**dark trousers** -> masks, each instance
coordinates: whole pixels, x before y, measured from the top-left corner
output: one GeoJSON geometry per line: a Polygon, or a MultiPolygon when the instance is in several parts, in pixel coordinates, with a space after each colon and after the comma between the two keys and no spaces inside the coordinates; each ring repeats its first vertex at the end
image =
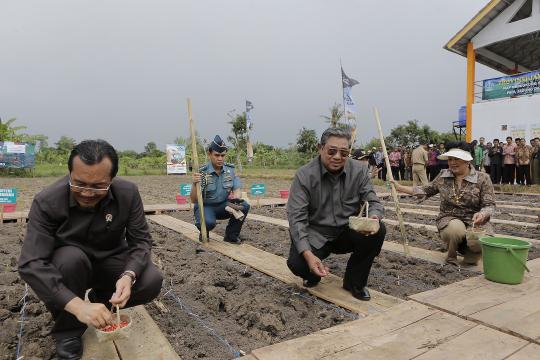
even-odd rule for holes
{"type": "MultiPolygon", "coordinates": [[[[112,256],[100,261],[93,261],[79,248],[75,246],[66,246],[56,249],[52,258],[52,262],[62,275],[64,285],[83,300],[87,289],[92,288],[95,297],[91,302],[99,302],[110,308],[109,300],[116,289],[116,282],[123,271],[127,260],[127,252],[122,253],[112,256]]],[[[160,293],[163,277],[149,259],[148,264],[141,274],[137,274],[137,280],[131,291],[131,296],[125,307],[130,307],[147,303],[156,297],[160,293]]],[[[58,339],[82,335],[86,329],[86,325],[78,321],[74,315],[62,309],[49,308],[55,322],[52,331],[53,336],[58,339]]]]}
{"type": "Polygon", "coordinates": [[[503,184],[514,184],[515,178],[515,171],[516,167],[515,164],[504,164],[503,167],[503,184]]]}
{"type": "Polygon", "coordinates": [[[377,165],[376,164],[377,168],[381,169],[378,173],[378,178],[382,180],[385,180],[386,176],[386,168],[384,164],[385,163],[382,163],[377,165]]]}
{"type": "Polygon", "coordinates": [[[391,167],[392,175],[394,179],[399,181],[400,180],[401,180],[399,176],[400,176],[399,172],[400,168],[398,167],[391,167]]]}
{"type": "MultiPolygon", "coordinates": [[[[350,286],[354,286],[360,288],[366,286],[373,261],[375,257],[379,254],[383,244],[386,232],[384,224],[381,221],[379,233],[371,236],[366,236],[347,228],[333,241],[328,242],[318,250],[312,247],[311,252],[321,260],[326,258],[332,253],[341,254],[348,253],[352,253],[348,261],[343,281],[350,286]]],[[[299,254],[294,244],[295,243],[291,243],[290,251],[287,264],[292,273],[306,280],[315,281],[319,281],[320,277],[311,272],[302,254],[299,254]]]]}
{"type": "Polygon", "coordinates": [[[439,171],[438,166],[436,165],[431,165],[426,167],[426,172],[429,181],[433,181],[437,175],[439,171]]]}
{"type": "MultiPolygon", "coordinates": [[[[215,205],[204,205],[204,213],[206,228],[207,232],[208,232],[215,228],[217,220],[230,219],[226,228],[225,236],[231,239],[235,239],[239,236],[242,226],[249,211],[250,206],[245,200],[242,204],[243,208],[242,212],[243,212],[245,216],[243,220],[237,220],[235,217],[225,210],[226,203],[215,205]]],[[[200,230],[200,217],[198,204],[194,204],[195,226],[200,230]]]]}
{"type": "Polygon", "coordinates": [[[486,173],[487,174],[491,176],[491,166],[489,165],[484,165],[484,169],[486,173]]]}
{"type": "MultiPolygon", "coordinates": [[[[399,167],[399,174],[400,176],[399,180],[406,180],[405,177],[405,166],[403,165],[399,167]]],[[[396,179],[397,181],[397,178],[396,179]]]]}
{"type": "Polygon", "coordinates": [[[491,180],[493,184],[500,184],[501,180],[502,172],[502,166],[498,164],[493,164],[491,165],[490,174],[491,180]]]}
{"type": "Polygon", "coordinates": [[[381,179],[384,181],[388,180],[387,179],[387,168],[384,163],[380,172],[381,176],[381,179]]]}
{"type": "Polygon", "coordinates": [[[516,167],[517,177],[517,183],[523,185],[528,184],[526,185],[531,185],[530,166],[531,165],[519,165],[516,167]]]}

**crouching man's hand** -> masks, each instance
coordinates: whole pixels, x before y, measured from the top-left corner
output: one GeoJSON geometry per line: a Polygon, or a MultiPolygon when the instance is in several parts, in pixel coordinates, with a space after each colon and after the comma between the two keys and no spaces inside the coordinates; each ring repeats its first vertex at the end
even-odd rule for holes
{"type": "Polygon", "coordinates": [[[64,309],[72,314],[77,318],[79,322],[83,323],[89,326],[93,326],[96,328],[101,328],[114,323],[113,316],[111,312],[102,303],[91,303],[83,301],[82,299],[77,297],[69,301],[66,305],[64,309]]]}
{"type": "Polygon", "coordinates": [[[329,268],[322,263],[322,261],[309,250],[307,250],[303,252],[303,256],[307,263],[309,268],[312,273],[318,276],[323,277],[327,276],[329,273],[329,268]]]}
{"type": "Polygon", "coordinates": [[[109,301],[110,301],[112,305],[117,305],[121,308],[123,308],[129,300],[131,293],[132,280],[130,276],[124,275],[116,281],[116,290],[109,301]]]}

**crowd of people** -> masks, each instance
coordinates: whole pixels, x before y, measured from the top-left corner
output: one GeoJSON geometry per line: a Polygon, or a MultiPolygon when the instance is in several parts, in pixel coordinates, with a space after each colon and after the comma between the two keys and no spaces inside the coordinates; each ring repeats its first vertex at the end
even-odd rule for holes
{"type": "MultiPolygon", "coordinates": [[[[540,138],[531,139],[528,144],[525,138],[513,138],[508,136],[503,144],[499,139],[495,139],[491,142],[486,142],[484,136],[470,143],[471,149],[472,163],[476,170],[487,173],[490,177],[493,184],[510,184],[525,185],[540,184],[540,138]]],[[[387,150],[393,178],[397,180],[412,180],[414,185],[425,185],[436,178],[442,170],[448,168],[448,161],[438,158],[448,150],[444,143],[436,144],[424,143],[414,148],[399,145],[387,150]]],[[[358,150],[357,153],[367,160],[379,179],[386,180],[387,176],[384,154],[381,147],[373,147],[370,151],[358,150]]]]}

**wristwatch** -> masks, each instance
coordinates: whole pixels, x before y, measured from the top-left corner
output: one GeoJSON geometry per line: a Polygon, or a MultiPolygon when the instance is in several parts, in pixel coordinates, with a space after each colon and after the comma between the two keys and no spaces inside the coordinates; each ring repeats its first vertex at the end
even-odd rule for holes
{"type": "Polygon", "coordinates": [[[127,276],[131,278],[131,285],[133,286],[136,282],[136,275],[133,271],[129,270],[126,270],[121,274],[119,278],[121,278],[125,276],[127,276]]]}

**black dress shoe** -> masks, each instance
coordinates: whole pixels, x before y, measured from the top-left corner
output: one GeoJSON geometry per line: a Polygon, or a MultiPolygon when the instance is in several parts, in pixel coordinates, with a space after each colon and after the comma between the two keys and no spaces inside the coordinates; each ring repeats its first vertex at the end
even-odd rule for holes
{"type": "Polygon", "coordinates": [[[303,286],[307,288],[311,288],[317,286],[319,284],[320,280],[320,279],[315,281],[311,280],[304,279],[303,282],[303,286]]]}
{"type": "Polygon", "coordinates": [[[371,298],[369,291],[367,287],[357,288],[358,287],[353,287],[351,291],[352,295],[356,298],[363,301],[369,301],[371,298]]]}
{"type": "Polygon", "coordinates": [[[71,337],[59,339],[56,340],[56,355],[59,360],[77,360],[81,358],[83,351],[83,346],[81,337],[75,336],[77,337],[71,337]]]}
{"type": "Polygon", "coordinates": [[[239,237],[233,238],[235,237],[231,237],[225,236],[224,239],[224,241],[229,243],[236,244],[241,244],[241,239],[239,237]]]}

